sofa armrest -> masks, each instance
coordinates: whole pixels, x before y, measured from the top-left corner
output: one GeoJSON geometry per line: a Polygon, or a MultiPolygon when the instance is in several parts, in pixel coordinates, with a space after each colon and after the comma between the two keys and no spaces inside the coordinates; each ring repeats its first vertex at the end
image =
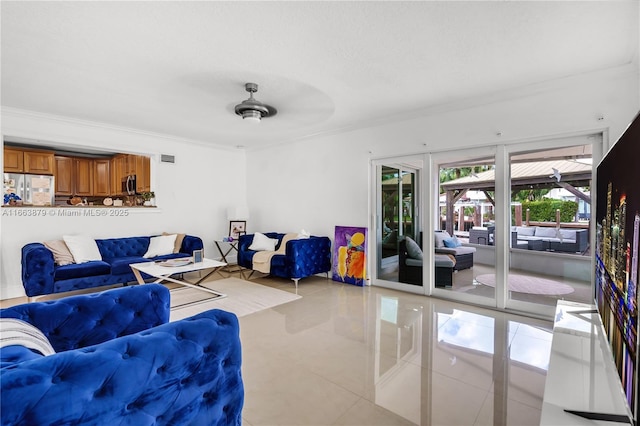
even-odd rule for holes
{"type": "Polygon", "coordinates": [[[41,243],[30,243],[22,247],[21,266],[22,283],[27,296],[32,297],[40,295],[54,293],[54,279],[55,265],[53,253],[41,243]]]}
{"type": "Polygon", "coordinates": [[[4,369],[2,373],[0,406],[3,424],[89,424],[98,423],[107,425],[124,424],[213,424],[240,425],[244,393],[241,372],[241,350],[238,321],[234,314],[218,310],[211,310],[183,320],[169,323],[141,332],[82,349],[72,350],[21,363],[4,369]]]}
{"type": "Polygon", "coordinates": [[[576,251],[580,252],[584,252],[587,248],[589,242],[588,239],[588,230],[584,229],[581,229],[576,231],[576,243],[577,249],[576,251]]]}
{"type": "Polygon", "coordinates": [[[168,322],[170,307],[170,297],[168,288],[158,284],[147,284],[142,286],[124,287],[91,294],[71,296],[53,301],[23,304],[1,310],[0,317],[21,319],[32,324],[43,332],[57,352],[80,348],[104,342],[118,337],[135,333],[168,322]]]}
{"type": "Polygon", "coordinates": [[[204,247],[202,239],[196,236],[186,235],[185,234],[180,251],[181,253],[185,253],[191,255],[192,255],[194,250],[200,250],[204,247]]]}
{"type": "Polygon", "coordinates": [[[291,278],[303,278],[317,273],[328,272],[331,268],[331,240],[327,237],[321,237],[311,236],[310,238],[304,239],[289,240],[286,245],[285,256],[290,269],[291,278]]]}

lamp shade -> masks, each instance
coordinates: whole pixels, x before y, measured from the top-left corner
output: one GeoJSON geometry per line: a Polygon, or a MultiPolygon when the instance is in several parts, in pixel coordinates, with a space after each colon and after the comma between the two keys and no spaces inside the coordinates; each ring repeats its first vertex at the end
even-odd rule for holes
{"type": "Polygon", "coordinates": [[[227,209],[227,216],[228,220],[247,220],[249,217],[249,211],[247,205],[240,205],[238,206],[232,206],[227,209]]]}

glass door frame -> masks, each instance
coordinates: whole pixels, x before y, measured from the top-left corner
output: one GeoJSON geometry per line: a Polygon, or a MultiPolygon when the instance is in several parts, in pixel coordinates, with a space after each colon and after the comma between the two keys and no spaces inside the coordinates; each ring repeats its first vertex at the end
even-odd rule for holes
{"type": "MultiPolygon", "coordinates": [[[[382,259],[381,240],[381,232],[383,224],[381,203],[382,195],[381,181],[382,177],[382,166],[398,168],[399,174],[405,171],[415,174],[413,201],[414,205],[414,229],[417,234],[423,229],[423,205],[424,194],[422,188],[424,188],[424,154],[414,155],[371,160],[371,181],[374,188],[372,192],[376,195],[370,199],[370,212],[371,210],[369,229],[373,230],[375,237],[369,239],[368,252],[374,254],[370,257],[369,268],[372,283],[377,286],[399,290],[412,293],[425,294],[425,286],[420,286],[392,281],[379,278],[378,274],[382,259]]],[[[399,234],[399,238],[404,234],[399,234]]]]}
{"type": "MultiPolygon", "coordinates": [[[[470,160],[494,158],[496,170],[496,184],[500,178],[499,155],[499,147],[495,146],[480,147],[433,153],[429,155],[429,167],[431,180],[430,191],[426,208],[429,214],[423,235],[434,235],[436,229],[440,229],[440,206],[439,202],[440,190],[440,165],[470,160]]],[[[496,253],[496,277],[495,298],[484,297],[435,287],[434,283],[430,281],[430,294],[439,297],[459,302],[495,308],[502,293],[506,293],[503,277],[500,272],[499,265],[500,251],[504,242],[499,239],[502,233],[497,230],[504,218],[496,207],[495,216],[496,231],[494,239],[494,249],[496,253]]],[[[434,238],[425,238],[423,253],[425,257],[429,254],[429,267],[422,274],[434,275],[435,266],[434,261],[435,245],[434,238]]],[[[502,195],[503,189],[495,184],[495,198],[496,204],[502,195]]]]}
{"type": "MultiPolygon", "coordinates": [[[[511,200],[510,196],[511,182],[510,176],[511,168],[511,157],[520,153],[534,152],[589,144],[592,148],[592,188],[596,187],[596,168],[603,156],[607,133],[600,131],[592,131],[590,132],[578,133],[564,137],[546,138],[534,141],[503,146],[502,153],[504,164],[504,175],[501,182],[507,190],[503,194],[504,198],[500,207],[501,215],[505,220],[501,229],[506,229],[506,225],[511,226],[511,200]]],[[[553,318],[555,311],[555,306],[548,306],[509,298],[508,293],[505,288],[504,297],[498,305],[498,309],[531,313],[546,318],[553,318]]],[[[500,254],[504,255],[503,282],[507,280],[511,267],[511,258],[512,252],[507,241],[505,252],[500,254]]],[[[595,247],[595,233],[596,225],[595,221],[591,219],[589,229],[589,242],[591,247],[595,247]]],[[[594,259],[591,255],[590,270],[591,294],[594,294],[595,272],[594,259]]],[[[591,212],[595,211],[596,195],[592,190],[591,197],[591,212]]],[[[499,178],[496,174],[496,184],[499,178]]]]}

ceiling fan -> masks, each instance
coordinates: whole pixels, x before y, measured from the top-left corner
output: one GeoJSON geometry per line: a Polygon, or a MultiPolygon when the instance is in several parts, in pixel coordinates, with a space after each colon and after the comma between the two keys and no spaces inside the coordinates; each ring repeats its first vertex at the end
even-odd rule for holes
{"type": "Polygon", "coordinates": [[[253,94],[257,92],[259,86],[255,83],[245,83],[245,90],[250,93],[250,97],[239,104],[235,106],[235,113],[244,119],[252,122],[259,123],[261,119],[273,116],[277,114],[277,110],[273,107],[262,103],[254,98],[253,94]]]}

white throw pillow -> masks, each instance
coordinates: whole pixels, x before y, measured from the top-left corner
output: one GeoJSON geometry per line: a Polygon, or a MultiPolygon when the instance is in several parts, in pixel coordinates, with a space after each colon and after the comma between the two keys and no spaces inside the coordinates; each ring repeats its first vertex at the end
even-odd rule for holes
{"type": "Polygon", "coordinates": [[[444,247],[444,240],[447,239],[451,238],[451,236],[448,232],[443,230],[444,231],[437,231],[434,233],[435,239],[435,248],[440,248],[444,247]]]}
{"type": "Polygon", "coordinates": [[[73,256],[75,263],[81,263],[98,260],[102,260],[102,258],[95,240],[89,237],[76,235],[77,236],[63,236],[63,239],[69,250],[73,256]]]}
{"type": "Polygon", "coordinates": [[[56,353],[46,336],[37,328],[28,322],[13,318],[0,318],[0,347],[15,345],[19,345],[36,351],[44,355],[51,355],[56,353]]]}
{"type": "Polygon", "coordinates": [[[147,252],[142,256],[145,258],[150,258],[162,255],[172,254],[174,251],[175,242],[177,235],[175,234],[151,237],[149,246],[147,252]]]}
{"type": "Polygon", "coordinates": [[[252,244],[249,246],[249,250],[258,251],[274,251],[278,241],[277,239],[272,239],[261,233],[257,232],[254,235],[252,244]]]}

